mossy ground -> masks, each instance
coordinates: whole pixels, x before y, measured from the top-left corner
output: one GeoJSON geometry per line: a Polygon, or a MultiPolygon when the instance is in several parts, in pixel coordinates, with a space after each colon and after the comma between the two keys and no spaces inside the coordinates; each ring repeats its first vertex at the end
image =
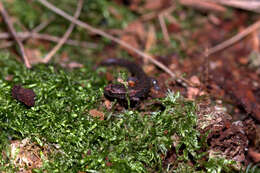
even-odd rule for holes
{"type": "MultiPolygon", "coordinates": [[[[201,149],[206,144],[200,141],[200,135],[196,129],[196,106],[194,102],[186,101],[177,93],[169,93],[166,98],[158,100],[164,106],[164,110],[153,108],[149,110],[141,111],[130,109],[119,112],[106,109],[103,102],[103,89],[107,82],[98,72],[106,69],[101,68],[94,72],[91,57],[95,57],[109,41],[100,37],[97,42],[97,49],[84,49],[77,47],[72,47],[64,45],[54,58],[60,58],[64,52],[72,59],[84,64],[83,68],[67,71],[55,64],[51,65],[36,65],[30,70],[26,69],[21,62],[14,61],[15,57],[12,53],[0,52],[0,153],[0,172],[14,172],[20,168],[13,163],[9,154],[11,141],[27,139],[41,148],[50,147],[48,154],[40,154],[44,163],[41,167],[32,171],[37,172],[123,172],[220,172],[224,170],[229,173],[227,165],[231,163],[224,159],[211,159],[206,161],[202,159],[207,153],[201,153],[201,149]],[[35,107],[29,108],[11,97],[11,87],[16,84],[21,84],[23,87],[33,89],[37,96],[35,107]],[[177,149],[177,161],[170,165],[162,165],[167,152],[177,149]],[[88,111],[96,109],[105,114],[105,119],[101,120],[92,116],[88,111]],[[188,166],[191,161],[195,167],[188,166]],[[177,145],[173,149],[173,143],[177,145]]],[[[132,12],[128,9],[117,5],[109,0],[90,0],[85,2],[80,19],[101,29],[114,28],[123,29],[129,22],[138,18],[138,14],[132,12]],[[117,20],[109,10],[111,6],[117,9],[124,20],[117,20]]],[[[55,15],[55,22],[48,25],[43,31],[52,35],[61,36],[66,32],[69,22],[62,18],[58,17],[35,1],[30,2],[18,0],[12,2],[4,1],[10,15],[14,17],[30,30],[55,15]]],[[[171,38],[171,47],[167,49],[159,43],[163,42],[161,29],[156,32],[158,43],[150,51],[154,54],[166,55],[170,52],[175,51],[182,54],[180,43],[171,38]]],[[[62,0],[49,1],[72,15],[76,7],[76,1],[62,0]]],[[[70,37],[71,39],[94,42],[87,32],[77,26],[70,37]]],[[[36,46],[43,56],[48,52],[43,45],[36,46]]],[[[189,28],[192,22],[184,20],[180,23],[183,28],[189,28]]],[[[126,52],[118,50],[117,55],[125,57],[129,56],[126,52]]],[[[15,23],[16,31],[23,31],[22,26],[15,23]]],[[[194,10],[189,10],[188,18],[194,14],[194,10]]],[[[1,24],[0,30],[4,31],[5,26],[1,24]]],[[[26,47],[35,46],[27,44],[26,47]]]]}
{"type": "MultiPolygon", "coordinates": [[[[177,153],[181,150],[179,161],[174,167],[180,164],[180,172],[189,169],[183,164],[190,160],[190,155],[196,162],[203,154],[196,153],[201,147],[199,140],[199,134],[195,128],[196,124],[195,106],[194,102],[184,101],[179,94],[169,93],[166,98],[160,100],[166,109],[163,110],[151,111],[147,113],[131,109],[120,112],[110,111],[102,106],[103,88],[107,82],[89,67],[87,63],[84,68],[77,69],[69,72],[56,66],[46,65],[38,65],[30,70],[26,69],[21,63],[15,61],[5,53],[0,53],[1,78],[0,83],[0,128],[1,132],[0,141],[0,148],[3,153],[8,153],[8,148],[11,140],[21,140],[28,138],[37,145],[42,146],[57,146],[57,148],[48,153],[48,159],[45,158],[42,168],[33,170],[38,173],[43,171],[52,172],[71,172],[100,170],[103,172],[133,172],[166,171],[162,165],[162,161],[166,154],[173,146],[173,140],[178,143],[176,146],[177,153]],[[14,84],[20,84],[25,87],[33,89],[37,96],[35,107],[29,108],[11,97],[11,89],[14,84]],[[93,117],[88,113],[92,109],[98,109],[105,113],[105,121],[93,117]],[[5,80],[11,76],[12,80],[5,80]],[[173,138],[176,134],[179,138],[173,138]]],[[[10,171],[16,169],[15,165],[11,164],[11,159],[2,155],[0,159],[0,171],[10,171]]],[[[198,168],[203,165],[197,163],[198,168]]],[[[191,170],[195,171],[195,168],[188,168],[191,170]]]]}

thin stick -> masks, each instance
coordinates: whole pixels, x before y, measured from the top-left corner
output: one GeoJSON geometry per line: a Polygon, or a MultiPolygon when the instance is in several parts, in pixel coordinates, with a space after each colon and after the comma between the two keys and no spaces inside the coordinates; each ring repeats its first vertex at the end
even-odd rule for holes
{"type": "Polygon", "coordinates": [[[3,5],[1,1],[0,4],[0,12],[5,22],[6,23],[9,30],[13,38],[17,43],[20,51],[20,53],[24,61],[25,65],[27,68],[31,68],[30,62],[28,60],[27,56],[26,56],[24,48],[22,43],[17,36],[15,29],[13,27],[12,22],[11,24],[10,18],[3,5]]]}
{"type": "Polygon", "coordinates": [[[167,28],[164,17],[164,13],[160,14],[158,16],[159,21],[162,31],[164,38],[165,43],[169,44],[170,42],[170,40],[167,28]]]}
{"type": "MultiPolygon", "coordinates": [[[[53,19],[52,17],[50,20],[46,21],[43,22],[36,27],[32,30],[32,33],[37,33],[39,32],[47,26],[48,26],[53,19]]],[[[10,41],[6,42],[4,45],[0,45],[0,49],[5,48],[12,46],[15,42],[13,41],[10,41]]],[[[27,34],[27,37],[19,37],[19,33],[17,33],[17,37],[22,40],[20,41],[22,42],[28,39],[28,37],[29,39],[31,35],[27,34]]],[[[4,34],[5,36],[5,33],[4,34]]]]}
{"type": "MultiPolygon", "coordinates": [[[[51,59],[62,46],[66,41],[69,37],[75,26],[74,22],[73,24],[72,22],[69,27],[63,36],[55,47],[47,54],[43,60],[44,63],[48,63],[51,59]]],[[[81,10],[83,5],[83,0],[79,0],[78,3],[76,11],[74,15],[74,18],[77,19],[80,15],[81,10]]]]}
{"type": "Polygon", "coordinates": [[[37,26],[32,30],[33,33],[37,33],[44,29],[44,27],[45,29],[47,25],[48,26],[54,19],[54,17],[52,17],[49,19],[50,20],[44,21],[37,26]]]}
{"type": "Polygon", "coordinates": [[[200,0],[181,0],[178,2],[182,5],[188,6],[199,9],[206,11],[205,10],[212,12],[217,12],[222,13],[227,11],[227,9],[221,5],[217,4],[216,2],[200,0]]]}
{"type": "Polygon", "coordinates": [[[245,10],[252,11],[258,13],[260,13],[260,4],[259,0],[249,0],[251,1],[247,0],[213,0],[216,2],[214,3],[219,3],[219,4],[228,6],[236,8],[244,9],[245,10]]]}
{"type": "Polygon", "coordinates": [[[241,32],[237,34],[231,38],[225,41],[220,44],[219,44],[216,46],[209,49],[208,50],[207,56],[208,55],[209,55],[213,54],[230,46],[242,39],[254,31],[260,28],[260,20],[258,20],[258,21],[251,25],[247,28],[241,32]]]}
{"type": "Polygon", "coordinates": [[[139,20],[144,21],[151,20],[155,18],[160,14],[165,13],[163,14],[168,14],[172,12],[176,9],[176,5],[174,2],[169,8],[165,9],[160,12],[153,12],[146,14],[145,14],[139,18],[141,19],[139,20]]]}
{"type": "MultiPolygon", "coordinates": [[[[18,32],[17,34],[18,38],[25,40],[26,38],[30,38],[44,40],[54,42],[59,42],[61,38],[54,36],[46,34],[35,33],[25,32],[18,32]]],[[[66,44],[73,46],[77,46],[89,48],[97,48],[97,45],[93,43],[87,42],[81,42],[74,40],[68,39],[66,42],[66,44]]],[[[11,38],[11,35],[8,33],[0,33],[0,39],[7,39],[11,38]]],[[[4,45],[0,46],[0,48],[5,48],[11,46],[13,42],[11,41],[9,42],[8,42],[4,45]]]]}
{"type": "MultiPolygon", "coordinates": [[[[31,32],[32,33],[37,33],[44,29],[46,27],[53,21],[54,17],[52,17],[48,20],[43,22],[34,28],[31,32]]],[[[29,36],[25,38],[22,38],[21,40],[22,42],[28,39],[29,38],[30,38],[31,35],[27,35],[29,36]]]]}
{"type": "Polygon", "coordinates": [[[150,55],[146,54],[139,50],[133,47],[127,43],[102,31],[102,30],[97,29],[79,20],[75,19],[71,16],[66,13],[60,9],[54,6],[47,1],[45,0],[38,0],[41,4],[48,8],[57,14],[78,25],[94,33],[102,36],[130,50],[134,52],[138,55],[145,59],[147,59],[154,64],[163,70],[167,73],[173,78],[177,78],[192,86],[195,86],[191,82],[180,76],[176,76],[176,74],[174,73],[168,68],[164,65],[158,61],[152,58],[150,55]]]}

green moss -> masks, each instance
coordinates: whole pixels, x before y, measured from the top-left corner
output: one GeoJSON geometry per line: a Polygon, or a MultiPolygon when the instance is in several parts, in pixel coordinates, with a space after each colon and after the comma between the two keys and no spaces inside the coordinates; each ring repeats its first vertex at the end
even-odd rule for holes
{"type": "Polygon", "coordinates": [[[216,158],[210,158],[207,163],[204,164],[205,168],[206,168],[207,172],[213,172],[217,173],[228,172],[234,172],[234,171],[230,165],[234,165],[235,163],[235,161],[233,161],[222,158],[214,157],[216,158]]]}
{"type": "MultiPolygon", "coordinates": [[[[250,163],[247,167],[245,171],[243,172],[248,173],[260,173],[260,164],[259,163],[254,165],[255,164],[250,163]]],[[[241,173],[244,171],[240,171],[241,173]]]]}
{"type": "Polygon", "coordinates": [[[135,19],[135,15],[126,7],[124,6],[120,6],[112,1],[108,0],[98,0],[100,1],[92,0],[88,0],[84,5],[83,10],[82,17],[85,17],[91,24],[96,26],[98,25],[102,27],[111,28],[122,28],[126,26],[128,22],[129,22],[135,19]],[[112,11],[114,11],[114,15],[112,11]]]}
{"type": "MultiPolygon", "coordinates": [[[[103,88],[106,84],[105,80],[99,76],[97,72],[91,70],[91,65],[86,64],[84,68],[79,69],[68,72],[56,66],[37,65],[31,70],[26,69],[24,65],[15,61],[5,53],[0,53],[0,60],[1,74],[0,87],[0,152],[8,152],[9,140],[20,140],[27,138],[41,146],[56,146],[58,151],[53,150],[49,154],[48,158],[40,169],[33,171],[38,172],[76,172],[81,171],[124,172],[136,172],[165,171],[169,168],[173,168],[181,164],[182,168],[179,172],[192,169],[186,164],[192,157],[198,167],[203,166],[198,162],[202,155],[197,153],[200,148],[199,133],[195,128],[197,119],[195,115],[196,107],[194,102],[186,101],[178,94],[174,94],[170,92],[166,98],[160,100],[164,106],[166,110],[155,111],[146,113],[135,110],[127,110],[120,112],[111,112],[107,110],[102,106],[103,88]],[[14,84],[22,84],[24,87],[33,89],[37,95],[35,107],[28,109],[21,103],[11,97],[11,89],[14,84]],[[176,163],[167,166],[166,170],[162,165],[162,160],[173,146],[173,140],[177,145],[175,146],[178,156],[176,163]],[[98,109],[106,114],[105,120],[100,120],[92,117],[88,112],[92,109],[98,109]],[[11,75],[13,79],[10,82],[4,79],[11,75]]],[[[0,171],[12,171],[15,169],[14,165],[5,165],[11,162],[2,155],[0,158],[0,171]]],[[[209,168],[213,169],[217,165],[209,164],[209,168]]]]}
{"type": "MultiPolygon", "coordinates": [[[[30,2],[30,5],[28,5],[28,1],[24,0],[17,0],[11,1],[3,0],[11,17],[16,17],[17,19],[17,21],[19,21],[26,27],[30,29],[33,29],[41,20],[42,16],[46,16],[41,14],[43,14],[41,8],[37,6],[37,5],[34,1],[30,2]]],[[[22,28],[18,27],[20,28],[15,27],[18,29],[22,30],[22,28]]]]}

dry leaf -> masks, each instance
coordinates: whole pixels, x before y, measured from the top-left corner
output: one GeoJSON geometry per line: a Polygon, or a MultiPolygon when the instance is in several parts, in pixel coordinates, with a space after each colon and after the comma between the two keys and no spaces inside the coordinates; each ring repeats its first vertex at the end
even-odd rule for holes
{"type": "Polygon", "coordinates": [[[38,50],[40,49],[29,48],[25,48],[25,52],[30,63],[33,64],[37,64],[42,62],[42,58],[40,58],[42,55],[40,51],[38,50]]]}
{"type": "MultiPolygon", "coordinates": [[[[205,94],[204,92],[200,91],[200,90],[199,88],[189,87],[187,89],[187,97],[188,99],[193,100],[196,96],[205,94]]],[[[197,85],[200,85],[201,84],[199,78],[196,76],[192,76],[190,79],[191,82],[197,85]]]]}
{"type": "Polygon", "coordinates": [[[238,60],[239,63],[243,65],[244,65],[248,64],[249,60],[247,57],[240,57],[238,60]]]}
{"type": "Polygon", "coordinates": [[[187,98],[190,100],[194,100],[195,97],[199,95],[200,91],[198,88],[188,87],[187,92],[187,98]]]}
{"type": "Polygon", "coordinates": [[[143,23],[140,22],[142,21],[135,21],[131,23],[130,23],[125,30],[125,32],[133,34],[136,34],[141,41],[144,41],[146,37],[147,34],[144,28],[143,23]]]}
{"type": "Polygon", "coordinates": [[[177,23],[171,23],[167,25],[167,29],[169,33],[177,33],[181,31],[181,28],[179,24],[177,23]]]}
{"type": "Polygon", "coordinates": [[[111,6],[108,8],[108,9],[110,13],[114,16],[116,16],[114,17],[118,20],[122,20],[123,17],[122,16],[117,10],[117,9],[111,6]]]}
{"type": "Polygon", "coordinates": [[[251,148],[250,147],[248,153],[255,163],[260,162],[260,153],[259,153],[255,151],[251,148]]]}
{"type": "Polygon", "coordinates": [[[75,68],[82,68],[84,65],[77,62],[71,61],[73,62],[70,62],[67,66],[67,67],[72,69],[75,68]]]}
{"type": "MultiPolygon", "coordinates": [[[[130,34],[126,35],[123,35],[121,38],[121,40],[127,43],[133,47],[137,49],[141,48],[140,47],[137,39],[134,35],[129,35],[130,34]]],[[[135,56],[136,56],[136,53],[124,47],[121,48],[125,49],[130,55],[135,56]]]]}
{"type": "Polygon", "coordinates": [[[12,81],[13,77],[13,75],[7,75],[5,78],[5,80],[10,81],[12,81]]]}
{"type": "Polygon", "coordinates": [[[109,110],[112,108],[112,103],[110,101],[106,99],[104,103],[105,103],[106,108],[109,110]]]}
{"type": "Polygon", "coordinates": [[[171,0],[147,0],[144,6],[145,9],[152,10],[158,10],[168,6],[171,4],[171,0]]]}
{"type": "Polygon", "coordinates": [[[251,42],[253,51],[259,52],[259,31],[254,31],[255,32],[252,32],[251,36],[250,34],[252,41],[251,42]]]}
{"type": "Polygon", "coordinates": [[[200,85],[200,81],[198,77],[196,76],[192,76],[190,79],[191,82],[197,85],[200,85]]]}
{"type": "Polygon", "coordinates": [[[149,26],[149,31],[148,33],[146,42],[145,47],[145,52],[149,52],[150,50],[153,46],[154,45],[155,45],[157,40],[156,39],[155,27],[152,25],[149,26]]]}
{"type": "Polygon", "coordinates": [[[99,117],[100,120],[104,120],[104,113],[97,110],[97,109],[93,109],[89,111],[90,115],[93,117],[99,117]]]}
{"type": "Polygon", "coordinates": [[[139,8],[142,1],[143,0],[129,0],[130,2],[130,9],[134,11],[138,11],[139,8]]]}

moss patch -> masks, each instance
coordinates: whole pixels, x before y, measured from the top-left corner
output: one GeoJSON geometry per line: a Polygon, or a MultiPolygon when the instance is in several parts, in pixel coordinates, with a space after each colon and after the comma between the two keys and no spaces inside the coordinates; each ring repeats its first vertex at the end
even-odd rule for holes
{"type": "MultiPolygon", "coordinates": [[[[198,151],[202,146],[199,141],[199,133],[195,128],[197,119],[195,114],[196,108],[194,102],[186,101],[178,94],[169,93],[166,98],[159,100],[164,106],[164,110],[151,111],[143,112],[135,110],[127,110],[120,112],[110,112],[103,106],[103,88],[106,84],[105,80],[99,76],[97,72],[92,70],[91,65],[86,64],[84,68],[68,71],[55,66],[37,65],[31,70],[26,69],[22,64],[15,61],[5,53],[0,53],[0,60],[1,74],[0,85],[0,150],[3,154],[0,157],[0,171],[12,171],[19,168],[12,163],[8,154],[8,147],[12,141],[17,140],[29,139],[35,145],[45,148],[51,148],[47,156],[43,154],[43,163],[41,167],[33,170],[36,172],[76,172],[80,171],[125,172],[134,172],[169,171],[169,168],[175,168],[181,165],[180,172],[188,169],[194,171],[202,166],[199,161],[203,154],[198,154],[198,151]],[[11,89],[14,84],[21,84],[23,87],[33,89],[36,94],[36,99],[35,106],[29,109],[23,104],[12,98],[11,89]],[[163,162],[169,150],[173,149],[173,142],[175,142],[175,148],[177,152],[177,161],[173,165],[163,166],[163,162]],[[105,114],[104,120],[101,120],[97,117],[92,117],[89,110],[97,109],[105,114]],[[186,163],[192,159],[197,167],[191,168],[186,163]]],[[[215,165],[209,167],[213,169],[215,165]]]]}

